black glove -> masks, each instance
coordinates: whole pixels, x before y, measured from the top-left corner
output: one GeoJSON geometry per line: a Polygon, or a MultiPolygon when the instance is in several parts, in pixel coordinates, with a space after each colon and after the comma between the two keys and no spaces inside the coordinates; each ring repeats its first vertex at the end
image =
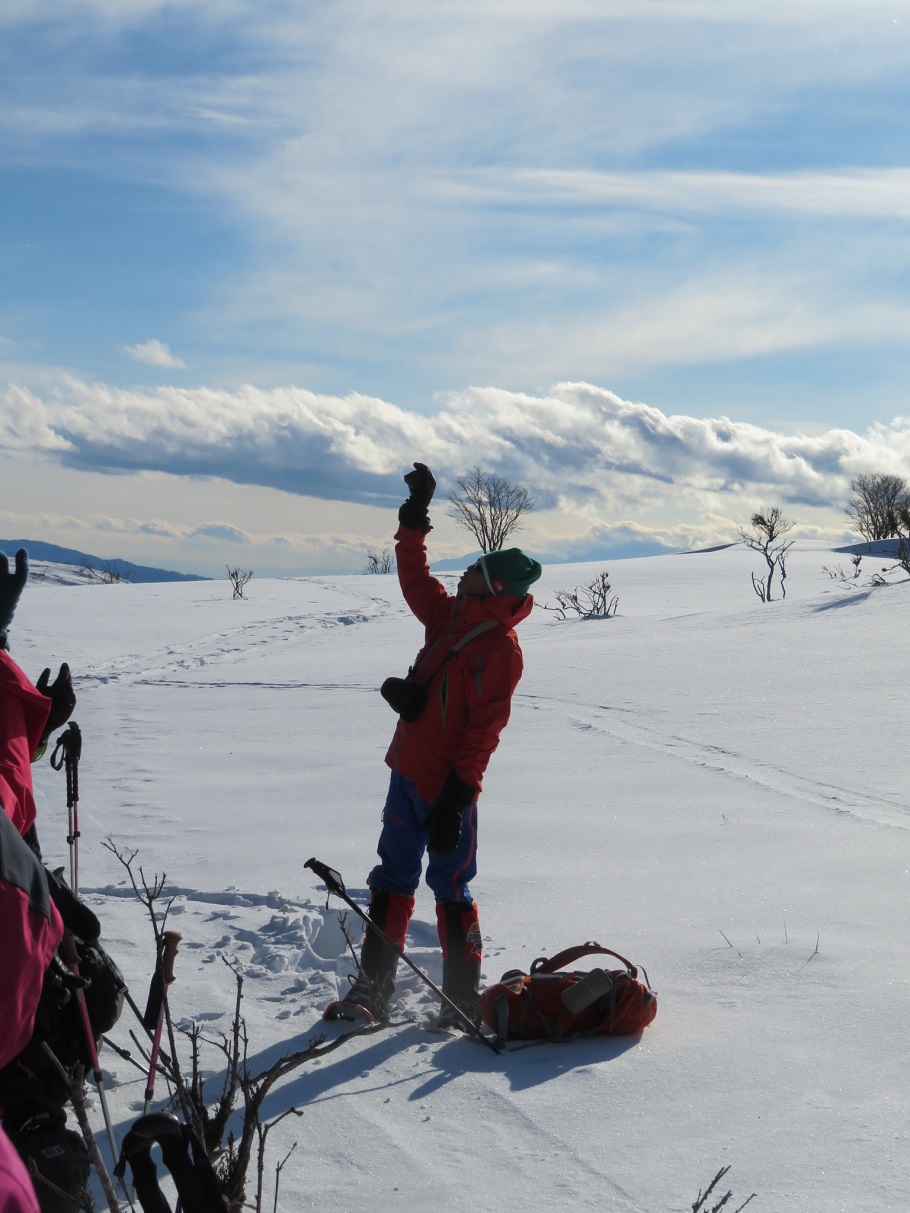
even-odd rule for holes
{"type": "Polygon", "coordinates": [[[429,468],[424,464],[415,461],[413,470],[403,477],[411,493],[408,499],[399,509],[399,522],[409,529],[417,530],[427,533],[430,529],[428,507],[434,495],[436,482],[429,468]]]}
{"type": "Polygon", "coordinates": [[[27,551],[21,548],[15,555],[15,572],[10,574],[8,557],[0,552],[0,648],[8,649],[8,633],[19,598],[27,582],[29,573],[29,563],[27,551]]]}
{"type": "Polygon", "coordinates": [[[86,944],[93,944],[97,942],[101,932],[100,922],[96,916],[72,891],[64,882],[60,874],[45,868],[50,896],[60,915],[65,927],[86,944]]]}
{"type": "Polygon", "coordinates": [[[51,669],[46,667],[35,684],[41,694],[51,699],[51,708],[42,738],[44,745],[51,732],[65,724],[73,712],[77,701],[68,664],[63,662],[53,683],[49,683],[51,669]]]}
{"type": "Polygon", "coordinates": [[[425,826],[427,832],[429,850],[442,854],[449,854],[457,848],[460,837],[464,813],[470,807],[477,795],[476,790],[461,779],[454,770],[450,770],[436,804],[426,819],[425,826]]]}

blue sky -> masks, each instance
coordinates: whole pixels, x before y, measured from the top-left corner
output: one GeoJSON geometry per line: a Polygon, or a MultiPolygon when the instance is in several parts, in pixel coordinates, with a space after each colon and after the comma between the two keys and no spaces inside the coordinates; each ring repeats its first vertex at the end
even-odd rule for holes
{"type": "MultiPolygon", "coordinates": [[[[565,0],[315,3],[123,0],[7,0],[0,13],[0,462],[5,483],[0,531],[142,562],[216,574],[228,562],[270,573],[354,569],[389,538],[404,471],[415,458],[432,462],[444,491],[474,463],[527,484],[539,503],[520,540],[547,560],[606,559],[610,552],[703,546],[732,539],[756,506],[779,503],[806,536],[843,539],[849,479],[865,469],[909,475],[910,187],[905,118],[910,100],[910,5],[875,1],[565,0]]],[[[435,552],[452,557],[470,546],[437,506],[435,552]]]]}

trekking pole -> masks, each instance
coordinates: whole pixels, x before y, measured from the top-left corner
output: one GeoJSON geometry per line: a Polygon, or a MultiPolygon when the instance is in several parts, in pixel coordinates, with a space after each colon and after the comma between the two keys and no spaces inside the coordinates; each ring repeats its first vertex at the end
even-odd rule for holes
{"type": "Polygon", "coordinates": [[[143,1022],[147,1029],[155,1022],[145,1096],[143,1115],[148,1115],[153,1098],[168,988],[174,981],[174,963],[182,935],[174,931],[164,931],[161,937],[157,962],[151,985],[148,1004],[143,1022]]]}
{"type": "MultiPolygon", "coordinates": [[[[96,1045],[83,989],[80,984],[75,991],[79,1007],[92,1066],[92,1074],[98,1092],[112,1157],[113,1167],[117,1164],[119,1153],[117,1148],[111,1119],[96,1045]]],[[[64,960],[74,974],[79,978],[79,957],[75,942],[75,938],[71,932],[65,931],[60,945],[64,960]]],[[[124,1194],[132,1207],[132,1201],[124,1186],[124,1194]]]]}
{"type": "Polygon", "coordinates": [[[81,757],[82,745],[82,736],[80,728],[75,721],[71,721],[66,730],[59,736],[50,760],[52,768],[59,771],[65,764],[67,787],[68,832],[67,840],[70,850],[70,886],[74,894],[78,895],[78,841],[79,837],[78,816],[78,765],[81,757]]]}
{"type": "Polygon", "coordinates": [[[374,923],[367,913],[350,898],[339,873],[315,858],[311,858],[304,864],[305,868],[311,869],[323,882],[330,892],[341,898],[375,933],[382,941],[399,959],[404,961],[458,1016],[470,1033],[489,1047],[498,1055],[501,1051],[495,1041],[486,1036],[464,1011],[438,987],[424,971],[412,961],[408,955],[390,939],[388,935],[374,923]]]}

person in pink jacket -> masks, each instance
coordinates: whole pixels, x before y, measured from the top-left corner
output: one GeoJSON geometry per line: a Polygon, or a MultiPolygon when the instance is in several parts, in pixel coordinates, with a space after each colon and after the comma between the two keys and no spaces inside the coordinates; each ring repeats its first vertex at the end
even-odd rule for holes
{"type": "MultiPolygon", "coordinates": [[[[9,654],[9,629],[29,572],[27,552],[19,550],[12,573],[6,556],[0,553],[0,976],[0,1069],[16,1058],[31,1039],[45,975],[63,935],[64,926],[58,906],[73,903],[75,908],[68,921],[96,920],[42,867],[35,826],[36,812],[30,764],[43,753],[51,731],[67,721],[76,703],[69,668],[64,664],[53,684],[47,668],[33,685],[9,654]]],[[[27,1170],[5,1132],[0,1127],[0,1213],[37,1213],[38,1205],[27,1170]]]]}
{"type": "MultiPolygon", "coordinates": [[[[436,482],[427,466],[417,462],[405,478],[411,494],[400,510],[396,547],[398,579],[406,602],[424,629],[424,643],[406,679],[388,679],[382,691],[400,717],[385,761],[392,771],[378,847],[380,862],[369,875],[371,920],[402,950],[421,875],[424,853],[428,854],[426,880],[436,899],[437,927],[443,954],[443,993],[471,1019],[476,1019],[481,963],[481,940],[478,911],[468,886],[477,869],[477,802],[486,768],[510,716],[512,697],[524,667],[515,628],[534,608],[528,589],[541,575],[541,565],[517,548],[486,553],[464,572],[454,596],[428,571],[425,538],[430,529],[428,510],[436,482]]],[[[327,1008],[327,1018],[386,1019],[393,990],[398,957],[368,926],[361,954],[361,973],[346,997],[327,1008]]],[[[439,1026],[460,1027],[464,1022],[446,1002],[440,1010],[439,1026]]]]}
{"type": "MultiPolygon", "coordinates": [[[[45,973],[63,936],[63,922],[52,900],[45,870],[22,836],[34,826],[35,808],[30,769],[32,758],[45,740],[53,699],[32,685],[11,659],[7,650],[9,625],[28,575],[27,554],[23,550],[17,554],[15,572],[10,575],[7,557],[0,555],[0,807],[0,1041],[0,1068],[19,1054],[31,1037],[45,973]]],[[[4,1131],[0,1127],[0,1213],[40,1213],[29,1174],[4,1131]]],[[[41,677],[46,687],[49,670],[41,677]]]]}

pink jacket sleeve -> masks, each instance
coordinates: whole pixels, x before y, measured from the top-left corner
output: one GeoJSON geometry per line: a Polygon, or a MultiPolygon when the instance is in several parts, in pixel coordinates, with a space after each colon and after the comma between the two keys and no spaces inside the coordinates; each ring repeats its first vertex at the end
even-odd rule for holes
{"type": "Polygon", "coordinates": [[[36,813],[31,774],[31,760],[38,747],[50,711],[51,701],[31,683],[5,650],[0,650],[0,806],[20,834],[24,834],[35,820],[36,813]]]}
{"type": "Polygon", "coordinates": [[[3,814],[0,818],[0,996],[0,1066],[4,1065],[19,1053],[29,1041],[42,988],[43,978],[63,934],[63,923],[50,898],[45,872],[37,858],[18,834],[7,817],[3,814]]]}

